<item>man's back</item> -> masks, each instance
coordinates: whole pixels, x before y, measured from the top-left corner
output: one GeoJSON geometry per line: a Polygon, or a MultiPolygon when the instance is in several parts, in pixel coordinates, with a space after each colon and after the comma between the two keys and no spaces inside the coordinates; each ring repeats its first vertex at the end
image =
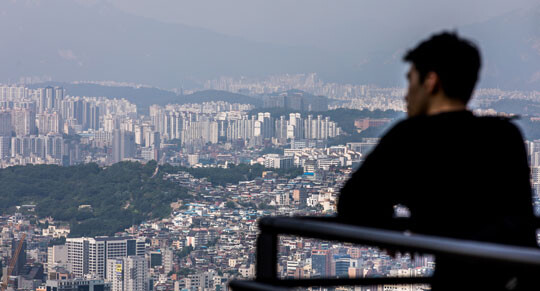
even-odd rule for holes
{"type": "Polygon", "coordinates": [[[393,205],[400,204],[407,206],[411,213],[408,229],[417,233],[535,247],[536,243],[529,171],[524,143],[518,129],[506,119],[494,117],[476,117],[467,111],[457,111],[428,116],[413,117],[401,122],[389,131],[342,190],[338,205],[338,215],[345,222],[374,227],[393,228],[393,205]]]}
{"type": "Polygon", "coordinates": [[[368,225],[380,225],[375,219],[380,218],[382,223],[387,223],[393,212],[392,205],[403,204],[411,210],[410,228],[417,232],[479,240],[530,246],[536,245],[533,233],[524,233],[519,229],[535,230],[532,225],[533,213],[529,173],[524,144],[518,129],[505,119],[493,117],[474,117],[468,110],[407,119],[395,126],[384,138],[342,190],[338,207],[338,214],[352,223],[368,225]]]}

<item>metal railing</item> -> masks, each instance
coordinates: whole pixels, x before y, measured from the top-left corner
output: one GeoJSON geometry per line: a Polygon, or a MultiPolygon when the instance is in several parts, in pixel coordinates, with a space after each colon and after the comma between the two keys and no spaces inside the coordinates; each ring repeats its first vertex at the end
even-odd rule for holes
{"type": "Polygon", "coordinates": [[[279,290],[290,287],[339,286],[362,285],[367,286],[387,284],[428,284],[432,282],[432,277],[399,278],[395,277],[346,279],[342,278],[314,279],[279,279],[278,274],[278,235],[290,235],[334,241],[362,244],[375,245],[382,248],[395,249],[405,252],[413,252],[472,259],[479,261],[492,262],[497,264],[540,267],[540,249],[529,247],[514,246],[417,234],[411,234],[398,231],[377,229],[344,224],[337,222],[331,218],[309,217],[264,217],[259,222],[260,233],[257,240],[256,259],[256,276],[254,281],[233,280],[228,284],[234,291],[245,290],[279,290]]]}

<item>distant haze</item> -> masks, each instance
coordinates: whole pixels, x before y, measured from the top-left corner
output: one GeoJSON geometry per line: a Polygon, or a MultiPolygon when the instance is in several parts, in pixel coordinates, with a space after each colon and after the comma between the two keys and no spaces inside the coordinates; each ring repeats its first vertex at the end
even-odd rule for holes
{"type": "Polygon", "coordinates": [[[538,4],[538,0],[477,0],[473,1],[467,0],[439,1],[427,0],[384,0],[372,1],[350,0],[199,0],[108,0],[124,11],[158,20],[184,24],[204,28],[224,34],[237,36],[251,40],[284,45],[309,46],[332,51],[369,51],[377,50],[378,46],[393,41],[384,34],[390,31],[407,33],[401,36],[405,39],[411,36],[423,36],[444,28],[456,28],[464,25],[482,22],[494,17],[516,10],[531,8],[538,4]]]}
{"type": "Polygon", "coordinates": [[[141,83],[168,88],[195,86],[202,81],[224,75],[235,76],[265,76],[271,74],[317,72],[325,81],[390,86],[403,85],[403,64],[400,59],[405,50],[431,34],[444,28],[457,30],[462,34],[479,42],[485,63],[481,86],[515,89],[540,89],[540,6],[534,1],[525,0],[513,1],[499,0],[466,1],[396,0],[368,1],[346,0],[327,1],[319,0],[207,0],[189,1],[167,0],[10,0],[0,2],[0,33],[5,41],[0,44],[0,82],[15,81],[24,76],[48,76],[57,81],[92,80],[108,80],[141,83]]]}

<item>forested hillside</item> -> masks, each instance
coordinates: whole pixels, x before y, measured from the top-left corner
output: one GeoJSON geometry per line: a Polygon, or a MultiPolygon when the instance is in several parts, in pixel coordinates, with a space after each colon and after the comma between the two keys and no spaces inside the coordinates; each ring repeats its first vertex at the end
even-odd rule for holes
{"type": "Polygon", "coordinates": [[[4,213],[13,209],[15,205],[30,204],[37,205],[36,210],[38,217],[46,217],[50,216],[57,220],[69,222],[71,226],[72,236],[82,236],[109,235],[147,219],[167,216],[170,212],[170,203],[179,199],[188,199],[192,196],[172,182],[164,180],[161,173],[152,178],[156,165],[154,161],[143,165],[138,163],[124,162],[105,168],[101,168],[95,164],[88,164],[69,167],[61,167],[53,165],[34,165],[10,167],[0,170],[0,211],[4,213]],[[82,205],[90,205],[92,208],[78,208],[82,205]]]}
{"type": "Polygon", "coordinates": [[[161,166],[155,177],[156,162],[152,161],[144,165],[134,162],[122,162],[103,168],[95,164],[87,164],[68,167],[62,167],[54,165],[36,165],[18,166],[0,169],[0,213],[14,212],[15,206],[27,204],[36,205],[36,215],[41,218],[52,216],[55,220],[70,223],[72,237],[85,236],[110,235],[147,219],[167,217],[171,212],[170,203],[181,199],[186,202],[195,198],[183,188],[171,181],[162,179],[165,173],[190,172],[195,178],[206,178],[215,185],[223,185],[260,177],[264,170],[273,170],[281,177],[294,177],[302,174],[302,170],[298,168],[284,170],[274,169],[267,169],[260,165],[232,165],[229,169],[215,168],[193,168],[175,167],[168,165],[161,166]]]}

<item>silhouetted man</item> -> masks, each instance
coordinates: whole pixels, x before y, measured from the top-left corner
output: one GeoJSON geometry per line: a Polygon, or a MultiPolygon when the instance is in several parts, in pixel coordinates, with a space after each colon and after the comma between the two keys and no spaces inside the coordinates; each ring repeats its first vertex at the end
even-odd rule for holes
{"type": "MultiPolygon", "coordinates": [[[[389,130],[341,191],[338,206],[338,217],[344,222],[380,228],[395,228],[394,205],[400,204],[408,207],[411,213],[407,228],[413,232],[441,236],[524,246],[535,247],[536,243],[529,170],[524,143],[520,132],[507,118],[474,116],[466,107],[476,84],[481,63],[479,52],[473,44],[450,33],[442,33],[434,36],[420,44],[405,55],[404,60],[411,63],[407,77],[409,85],[406,97],[408,117],[389,130]]],[[[527,277],[515,275],[523,271],[512,269],[503,269],[451,258],[437,257],[434,289],[465,290],[492,290],[525,286],[527,277]]]]}

